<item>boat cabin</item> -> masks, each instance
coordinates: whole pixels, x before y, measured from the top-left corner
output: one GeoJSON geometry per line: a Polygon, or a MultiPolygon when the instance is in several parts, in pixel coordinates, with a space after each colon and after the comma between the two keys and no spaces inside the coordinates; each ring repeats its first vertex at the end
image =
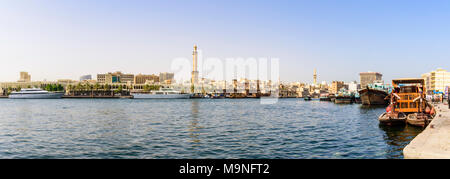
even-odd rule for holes
{"type": "Polygon", "coordinates": [[[394,105],[394,112],[412,113],[419,112],[423,111],[426,107],[426,102],[421,102],[420,98],[424,99],[426,92],[424,86],[424,79],[396,79],[392,81],[393,86],[393,90],[391,96],[391,101],[394,105]]]}

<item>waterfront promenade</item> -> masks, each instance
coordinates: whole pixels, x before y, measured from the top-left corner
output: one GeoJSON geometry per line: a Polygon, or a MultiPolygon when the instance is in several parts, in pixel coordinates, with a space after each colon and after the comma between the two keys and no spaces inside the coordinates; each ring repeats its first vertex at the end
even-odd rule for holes
{"type": "Polygon", "coordinates": [[[426,129],[414,139],[404,148],[403,153],[405,159],[450,159],[450,110],[447,105],[440,103],[435,106],[437,111],[437,115],[426,129]]]}

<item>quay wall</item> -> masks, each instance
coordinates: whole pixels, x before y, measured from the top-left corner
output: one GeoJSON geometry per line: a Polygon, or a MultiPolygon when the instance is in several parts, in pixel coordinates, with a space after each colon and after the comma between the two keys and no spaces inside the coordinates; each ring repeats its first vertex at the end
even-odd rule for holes
{"type": "Polygon", "coordinates": [[[450,159],[450,110],[447,105],[441,103],[434,106],[437,112],[436,116],[423,132],[418,135],[404,148],[403,153],[405,159],[450,159]]]}

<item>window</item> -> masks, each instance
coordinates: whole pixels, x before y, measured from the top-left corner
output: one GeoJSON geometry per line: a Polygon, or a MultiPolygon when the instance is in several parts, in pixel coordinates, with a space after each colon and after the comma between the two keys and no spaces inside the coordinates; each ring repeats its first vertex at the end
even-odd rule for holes
{"type": "Polygon", "coordinates": [[[403,102],[400,104],[401,108],[408,108],[408,103],[407,102],[403,102]]]}

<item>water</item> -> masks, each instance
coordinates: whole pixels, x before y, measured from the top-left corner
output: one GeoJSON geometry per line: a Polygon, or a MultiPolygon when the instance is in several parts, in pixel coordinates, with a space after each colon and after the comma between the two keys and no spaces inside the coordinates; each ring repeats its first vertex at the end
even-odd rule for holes
{"type": "Polygon", "coordinates": [[[392,128],[379,126],[377,116],[383,112],[384,108],[368,108],[357,104],[349,105],[337,105],[329,102],[307,101],[300,99],[280,99],[275,105],[262,105],[258,99],[209,99],[163,100],[99,99],[14,100],[0,98],[0,158],[176,158],[248,158],[252,159],[267,158],[273,159],[278,158],[290,159],[305,158],[402,158],[402,150],[422,129],[408,126],[392,128]]]}

